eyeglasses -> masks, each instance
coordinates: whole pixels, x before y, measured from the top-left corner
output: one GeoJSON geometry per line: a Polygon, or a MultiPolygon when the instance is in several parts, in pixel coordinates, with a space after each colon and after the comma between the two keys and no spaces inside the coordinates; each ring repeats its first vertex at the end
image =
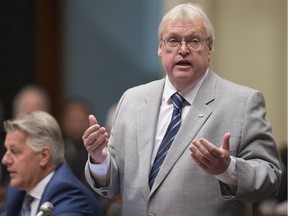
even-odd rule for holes
{"type": "Polygon", "coordinates": [[[185,44],[191,50],[196,51],[200,50],[203,46],[203,42],[208,39],[208,37],[204,38],[200,38],[196,37],[191,38],[185,41],[182,40],[182,39],[175,37],[169,37],[165,39],[160,39],[164,42],[164,46],[170,50],[173,51],[179,48],[181,46],[179,45],[185,44]]]}

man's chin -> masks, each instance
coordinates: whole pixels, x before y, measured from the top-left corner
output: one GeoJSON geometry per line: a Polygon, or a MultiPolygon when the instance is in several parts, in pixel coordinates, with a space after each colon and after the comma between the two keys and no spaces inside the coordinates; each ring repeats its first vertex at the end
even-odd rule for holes
{"type": "Polygon", "coordinates": [[[13,178],[11,178],[10,183],[11,186],[15,188],[20,188],[20,184],[18,180],[17,182],[17,179],[13,178]]]}

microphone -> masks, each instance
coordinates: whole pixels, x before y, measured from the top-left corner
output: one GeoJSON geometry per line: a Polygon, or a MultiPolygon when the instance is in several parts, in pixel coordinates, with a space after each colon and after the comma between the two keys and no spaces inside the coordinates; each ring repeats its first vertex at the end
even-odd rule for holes
{"type": "Polygon", "coordinates": [[[38,212],[36,216],[48,216],[50,214],[54,207],[52,203],[48,202],[44,202],[40,207],[40,211],[38,212]]]}

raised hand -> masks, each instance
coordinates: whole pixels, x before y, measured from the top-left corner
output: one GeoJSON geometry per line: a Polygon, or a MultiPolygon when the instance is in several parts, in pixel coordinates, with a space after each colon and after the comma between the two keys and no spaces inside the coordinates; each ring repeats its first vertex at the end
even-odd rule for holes
{"type": "Polygon", "coordinates": [[[231,136],[231,134],[230,133],[226,133],[223,137],[223,141],[221,147],[219,148],[214,145],[207,140],[203,138],[196,140],[192,141],[192,143],[189,147],[190,152],[191,150],[191,155],[194,161],[208,173],[212,175],[218,175],[223,173],[228,167],[231,161],[229,149],[229,140],[231,136]]]}
{"type": "Polygon", "coordinates": [[[106,158],[107,154],[107,149],[105,148],[108,142],[109,135],[108,134],[105,127],[101,127],[98,123],[96,117],[93,115],[89,115],[89,122],[90,126],[84,133],[82,137],[83,142],[86,149],[90,154],[92,164],[93,163],[100,163],[106,158]]]}

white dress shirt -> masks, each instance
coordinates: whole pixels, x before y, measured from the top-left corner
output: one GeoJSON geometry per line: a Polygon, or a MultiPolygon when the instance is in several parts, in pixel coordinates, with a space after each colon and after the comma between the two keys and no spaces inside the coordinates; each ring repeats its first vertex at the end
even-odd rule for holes
{"type": "MultiPolygon", "coordinates": [[[[51,172],[43,179],[32,189],[28,192],[27,193],[33,197],[34,197],[34,199],[31,204],[31,215],[35,215],[39,212],[37,212],[40,201],[46,187],[50,180],[54,174],[56,172],[51,172]]],[[[47,201],[49,201],[48,199],[47,201]]]]}

